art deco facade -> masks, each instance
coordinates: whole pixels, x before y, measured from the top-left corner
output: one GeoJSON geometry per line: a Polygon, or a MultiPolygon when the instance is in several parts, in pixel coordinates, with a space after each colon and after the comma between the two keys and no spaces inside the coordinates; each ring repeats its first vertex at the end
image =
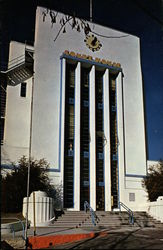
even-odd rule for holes
{"type": "MultiPolygon", "coordinates": [[[[66,34],[61,33],[54,43],[54,39],[61,26],[57,22],[52,29],[49,17],[43,23],[42,16],[43,8],[37,7],[34,53],[33,92],[32,91],[32,83],[29,83],[30,93],[29,101],[33,95],[32,118],[31,147],[32,156],[38,159],[45,158],[50,164],[49,175],[53,184],[63,186],[63,208],[75,210],[82,210],[84,201],[88,201],[94,210],[104,210],[108,211],[119,207],[119,200],[134,210],[143,210],[146,202],[146,194],[142,188],[141,181],[146,174],[146,156],[145,133],[144,111],[139,38],[99,25],[90,23],[90,27],[98,34],[104,34],[108,37],[117,37],[111,39],[93,34],[85,36],[83,32],[76,32],[68,25],[66,34]],[[99,49],[89,49],[93,41],[98,44],[99,49]]],[[[24,138],[24,153],[28,156],[30,128],[26,134],[20,129],[15,131],[24,138]]],[[[15,145],[6,137],[3,148],[9,151],[10,144],[15,145]]],[[[18,103],[18,98],[14,104],[21,113],[24,107],[18,103]]],[[[22,156],[23,149],[14,148],[17,152],[16,156],[22,156]]],[[[8,87],[15,99],[17,94],[13,87],[8,87]]],[[[7,134],[11,128],[5,128],[7,134]]],[[[9,158],[15,158],[13,153],[9,158]]],[[[30,110],[30,103],[26,103],[30,110]]],[[[59,18],[64,14],[59,13],[59,18]]],[[[13,101],[8,99],[8,104],[13,101]]],[[[29,112],[28,122],[30,119],[30,111],[29,112]]]]}

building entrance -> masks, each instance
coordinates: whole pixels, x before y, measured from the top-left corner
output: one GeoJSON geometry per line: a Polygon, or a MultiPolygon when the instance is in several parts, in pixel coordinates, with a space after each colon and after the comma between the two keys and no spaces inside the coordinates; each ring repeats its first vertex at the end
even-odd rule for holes
{"type": "Polygon", "coordinates": [[[96,210],[98,211],[99,210],[104,211],[105,209],[104,205],[105,207],[104,196],[104,187],[97,187],[96,190],[96,210]]]}
{"type": "MultiPolygon", "coordinates": [[[[74,184],[75,166],[74,157],[75,147],[74,143],[75,119],[75,76],[76,64],[66,63],[66,75],[65,98],[65,120],[64,149],[64,208],[74,208],[74,192],[75,188],[74,184]]],[[[90,67],[86,67],[81,64],[80,85],[80,135],[80,194],[80,205],[79,203],[80,210],[84,210],[84,203],[86,200],[89,204],[91,192],[90,187],[90,139],[90,105],[91,105],[89,97],[90,85],[89,79],[90,67]]],[[[96,194],[95,209],[105,211],[105,180],[104,171],[106,162],[105,161],[104,149],[106,144],[104,126],[104,105],[103,101],[104,97],[104,83],[103,81],[105,70],[95,69],[95,136],[95,168],[96,194]]],[[[112,202],[111,209],[118,208],[118,153],[117,122],[116,75],[109,74],[109,101],[110,110],[108,110],[110,130],[110,137],[108,142],[110,145],[110,154],[111,192],[112,202]]]]}

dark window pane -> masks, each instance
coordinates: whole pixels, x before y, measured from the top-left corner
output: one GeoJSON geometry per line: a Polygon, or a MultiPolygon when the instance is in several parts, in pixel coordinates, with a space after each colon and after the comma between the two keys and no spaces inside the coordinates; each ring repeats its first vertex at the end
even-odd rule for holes
{"type": "Polygon", "coordinates": [[[1,146],[3,144],[4,136],[4,122],[5,122],[4,118],[1,118],[0,125],[0,130],[1,142],[1,146]]]}
{"type": "Polygon", "coordinates": [[[21,83],[21,87],[20,96],[22,97],[26,97],[26,83],[22,82],[24,83],[21,83]]]}
{"type": "Polygon", "coordinates": [[[69,64],[67,62],[66,67],[66,78],[65,99],[65,136],[64,140],[65,144],[64,159],[64,207],[67,208],[72,208],[73,206],[73,200],[74,186],[73,182],[74,170],[74,151],[73,153],[74,145],[74,114],[75,110],[74,105],[74,96],[75,76],[75,65],[69,64]]]}

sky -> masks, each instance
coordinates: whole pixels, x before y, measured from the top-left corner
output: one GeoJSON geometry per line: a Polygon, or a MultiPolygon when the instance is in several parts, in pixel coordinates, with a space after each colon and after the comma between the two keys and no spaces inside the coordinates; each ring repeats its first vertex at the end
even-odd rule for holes
{"type": "MultiPolygon", "coordinates": [[[[136,35],[140,38],[141,50],[141,60],[144,90],[144,102],[145,110],[146,130],[147,152],[147,160],[158,160],[163,159],[163,0],[92,0],[93,10],[93,22],[112,28],[136,35]]],[[[34,38],[35,24],[35,10],[37,5],[48,7],[69,14],[75,13],[76,17],[81,17],[89,20],[90,13],[89,4],[89,0],[31,0],[18,1],[16,0],[0,0],[0,17],[2,22],[1,53],[1,66],[7,63],[8,49],[8,45],[11,40],[23,42],[27,41],[32,42],[34,38]]]]}

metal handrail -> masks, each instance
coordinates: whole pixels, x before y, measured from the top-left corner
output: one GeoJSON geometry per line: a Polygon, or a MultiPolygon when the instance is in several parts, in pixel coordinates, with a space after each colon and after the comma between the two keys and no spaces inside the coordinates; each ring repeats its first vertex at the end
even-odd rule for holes
{"type": "MultiPolygon", "coordinates": [[[[22,236],[24,240],[25,238],[25,228],[23,223],[22,220],[19,219],[15,217],[7,217],[9,218],[1,218],[1,222],[3,219],[6,220],[11,220],[11,219],[19,221],[21,223],[23,231],[23,235],[22,236]]],[[[12,232],[13,234],[13,239],[15,236],[15,231],[13,225],[11,225],[12,232]]]]}
{"type": "Polygon", "coordinates": [[[85,201],[84,204],[84,210],[86,213],[88,208],[91,214],[92,223],[95,227],[96,226],[95,219],[97,222],[98,217],[97,219],[97,216],[95,212],[91,207],[87,201],[85,201]]]}
{"type": "Polygon", "coordinates": [[[134,218],[133,211],[122,202],[119,202],[119,207],[121,212],[121,207],[122,207],[128,212],[129,216],[129,223],[133,225],[134,225],[134,218]]]}

